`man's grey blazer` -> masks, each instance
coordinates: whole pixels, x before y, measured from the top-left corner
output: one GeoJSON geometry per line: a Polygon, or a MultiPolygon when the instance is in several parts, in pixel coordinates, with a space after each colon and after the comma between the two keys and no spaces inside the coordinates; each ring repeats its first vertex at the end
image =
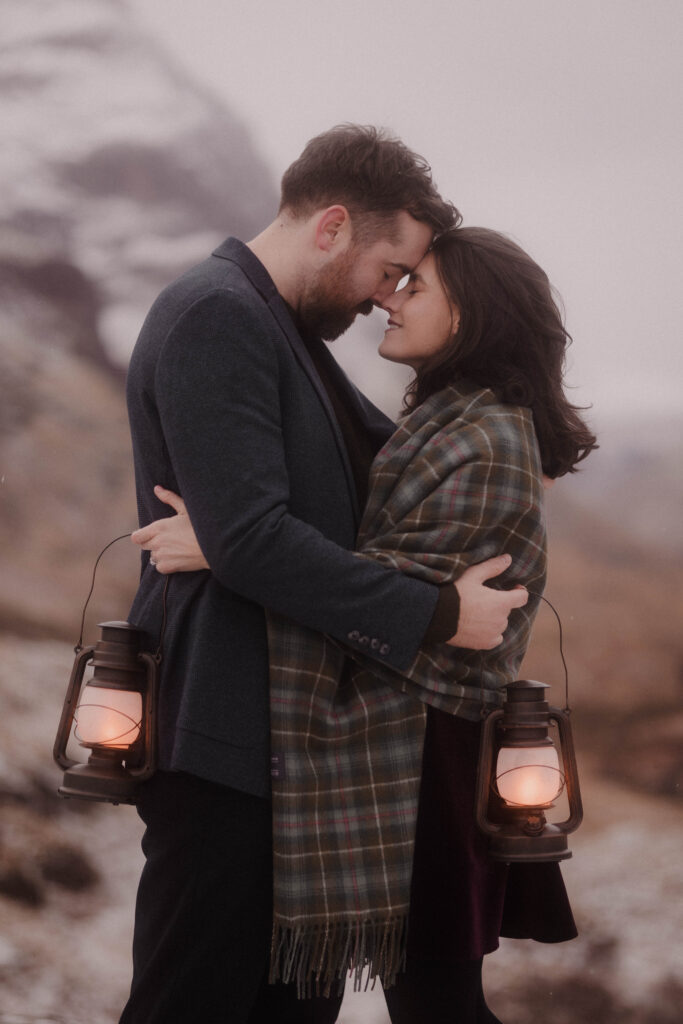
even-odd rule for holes
{"type": "MultiPolygon", "coordinates": [[[[271,608],[398,668],[409,665],[436,608],[437,588],[352,554],[359,516],[350,463],[331,404],[288,311],[264,267],[244,244],[231,238],[159,295],[146,320],[131,359],[127,389],[141,526],[171,512],[152,495],[156,483],[182,494],[211,571],[175,574],[170,578],[160,701],[160,768],[188,772],[262,797],[269,794],[268,655],[264,608],[271,608]]],[[[141,580],[129,620],[145,630],[154,649],[161,626],[163,579],[143,552],[141,580]]],[[[378,449],[391,431],[392,424],[338,371],[342,401],[353,404],[378,449]]]]}

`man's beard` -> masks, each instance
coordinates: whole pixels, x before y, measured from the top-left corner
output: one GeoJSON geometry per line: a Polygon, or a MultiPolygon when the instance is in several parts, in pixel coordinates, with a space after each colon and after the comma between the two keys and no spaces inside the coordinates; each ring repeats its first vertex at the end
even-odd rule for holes
{"type": "Polygon", "coordinates": [[[352,306],[351,291],[352,270],[356,255],[353,250],[341,255],[331,264],[321,270],[302,298],[298,311],[301,321],[307,332],[328,341],[333,341],[346,331],[352,324],[358,314],[368,316],[375,306],[369,299],[352,306]]]}

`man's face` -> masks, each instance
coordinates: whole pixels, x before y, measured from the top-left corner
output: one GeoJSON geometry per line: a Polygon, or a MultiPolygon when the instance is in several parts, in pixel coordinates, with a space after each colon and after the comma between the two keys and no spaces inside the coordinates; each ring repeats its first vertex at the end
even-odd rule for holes
{"type": "Polygon", "coordinates": [[[396,232],[394,240],[381,238],[361,246],[352,244],[320,270],[302,296],[299,311],[303,323],[310,332],[330,341],[336,339],[350,327],[358,314],[367,316],[375,305],[381,305],[388,296],[395,291],[398,282],[420,262],[431,242],[433,232],[429,226],[416,220],[405,211],[400,211],[396,218],[396,232]]]}

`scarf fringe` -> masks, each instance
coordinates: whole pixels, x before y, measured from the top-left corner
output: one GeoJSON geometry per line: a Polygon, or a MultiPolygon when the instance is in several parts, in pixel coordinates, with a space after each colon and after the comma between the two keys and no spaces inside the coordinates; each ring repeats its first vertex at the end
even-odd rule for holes
{"type": "Polygon", "coordinates": [[[385,989],[394,984],[398,973],[405,969],[407,930],[407,914],[383,920],[340,921],[294,927],[275,922],[273,926],[269,982],[296,983],[298,998],[310,998],[315,995],[330,996],[335,980],[337,984],[336,994],[341,994],[346,975],[354,975],[354,991],[362,990],[362,972],[369,967],[366,989],[379,978],[385,989]]]}

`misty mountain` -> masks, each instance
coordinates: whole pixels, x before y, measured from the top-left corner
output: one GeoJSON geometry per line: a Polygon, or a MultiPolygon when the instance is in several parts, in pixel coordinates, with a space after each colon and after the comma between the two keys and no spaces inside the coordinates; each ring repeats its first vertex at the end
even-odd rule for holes
{"type": "MultiPolygon", "coordinates": [[[[0,624],[22,632],[72,634],[75,610],[87,592],[93,558],[108,540],[136,526],[131,460],[122,388],[122,371],[147,309],[160,288],[231,233],[250,238],[273,213],[277,201],[273,181],[240,119],[186,77],[136,25],[129,6],[117,0],[7,0],[4,5],[0,95],[4,140],[0,155],[0,451],[0,513],[1,525],[0,624]]],[[[101,587],[110,594],[107,618],[123,617],[137,574],[137,558],[122,544],[108,556],[101,587]]]]}
{"type": "Polygon", "coordinates": [[[131,7],[119,0],[7,0],[3,6],[3,37],[0,92],[5,141],[0,158],[3,188],[0,198],[0,224],[11,231],[12,246],[22,245],[25,260],[35,244],[37,262],[52,258],[79,270],[96,286],[99,312],[98,333],[106,348],[126,358],[142,317],[157,290],[229,233],[249,237],[275,209],[275,184],[239,118],[184,74],[161,48],[136,26],[131,7]]]}
{"type": "MultiPolygon", "coordinates": [[[[0,194],[0,499],[3,571],[0,581],[0,624],[22,632],[68,635],[95,556],[108,540],[136,526],[129,441],[121,388],[122,369],[147,308],[159,289],[229,233],[250,237],[271,217],[277,203],[273,181],[239,117],[188,78],[135,24],[132,7],[119,0],[6,0],[3,12],[3,59],[0,65],[0,102],[7,143],[0,152],[4,186],[0,194]]],[[[549,496],[552,550],[575,549],[608,571],[621,560],[645,570],[680,565],[683,537],[680,421],[649,425],[625,418],[598,431],[601,447],[577,474],[559,482],[549,496]]],[[[400,406],[400,387],[382,402],[381,395],[388,368],[373,357],[370,320],[362,336],[337,342],[333,351],[363,388],[392,414],[400,406]]],[[[122,541],[105,559],[98,591],[115,595],[119,609],[101,609],[109,618],[121,615],[136,578],[136,557],[122,541]]]]}

